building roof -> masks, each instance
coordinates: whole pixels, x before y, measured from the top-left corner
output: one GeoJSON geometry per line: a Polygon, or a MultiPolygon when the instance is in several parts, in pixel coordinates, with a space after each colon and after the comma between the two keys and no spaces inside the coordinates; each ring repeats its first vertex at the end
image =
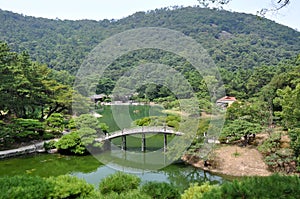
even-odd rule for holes
{"type": "Polygon", "coordinates": [[[103,94],[96,94],[92,96],[89,97],[92,99],[101,99],[107,96],[103,94]]]}
{"type": "Polygon", "coordinates": [[[217,102],[227,102],[231,101],[232,102],[236,101],[236,98],[231,96],[225,96],[225,97],[218,99],[217,102]]]}

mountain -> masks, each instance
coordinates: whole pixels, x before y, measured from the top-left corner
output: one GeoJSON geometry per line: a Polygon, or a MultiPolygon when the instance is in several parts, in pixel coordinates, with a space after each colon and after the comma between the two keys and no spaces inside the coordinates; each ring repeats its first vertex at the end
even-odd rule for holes
{"type": "Polygon", "coordinates": [[[17,14],[7,11],[0,10],[0,40],[8,43],[12,50],[19,52],[27,50],[34,60],[47,64],[51,68],[59,70],[67,70],[73,74],[75,74],[85,56],[98,44],[106,38],[117,33],[134,28],[145,27],[162,27],[180,31],[193,38],[204,46],[212,57],[217,65],[228,70],[234,70],[238,68],[245,68],[247,69],[263,65],[273,65],[282,60],[289,59],[296,56],[300,51],[300,32],[266,19],[249,14],[235,13],[222,10],[216,10],[197,7],[175,8],[168,8],[158,9],[146,12],[138,12],[125,18],[118,20],[103,20],[99,21],[87,20],[80,20],[76,21],[66,20],[38,18],[17,14]]]}

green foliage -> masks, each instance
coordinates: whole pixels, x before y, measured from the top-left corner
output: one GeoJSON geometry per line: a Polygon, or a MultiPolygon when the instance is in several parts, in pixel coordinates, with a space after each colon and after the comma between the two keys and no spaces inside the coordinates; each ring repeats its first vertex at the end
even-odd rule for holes
{"type": "MultiPolygon", "coordinates": [[[[77,21],[55,20],[36,18],[20,15],[5,11],[1,11],[0,20],[3,22],[0,30],[1,40],[9,42],[13,47],[15,51],[28,50],[35,60],[47,64],[55,69],[62,70],[67,70],[73,74],[75,74],[86,55],[99,43],[106,38],[121,31],[127,30],[133,27],[143,27],[148,26],[169,28],[182,32],[200,42],[209,52],[218,66],[228,68],[241,66],[243,68],[265,65],[271,65],[284,58],[288,58],[294,55],[298,49],[299,43],[299,32],[290,28],[275,23],[266,19],[257,20],[256,16],[238,13],[232,13],[225,11],[221,11],[196,7],[182,8],[178,8],[171,9],[165,8],[146,12],[139,12],[123,19],[116,21],[111,20],[93,21],[87,20],[77,21]],[[34,29],[31,27],[40,27],[34,29]]],[[[168,57],[164,57],[168,65],[179,66],[171,60],[168,57]]],[[[151,54],[147,56],[153,59],[158,55],[151,54]]],[[[112,76],[119,72],[115,68],[112,72],[112,76]]],[[[127,62],[124,61],[120,64],[127,66],[127,62]]]]}
{"type": "Polygon", "coordinates": [[[149,126],[151,122],[151,118],[149,117],[145,117],[140,119],[139,119],[135,121],[135,124],[139,126],[149,126]]]}
{"type": "Polygon", "coordinates": [[[282,199],[286,198],[295,199],[299,197],[300,193],[300,188],[299,190],[300,183],[300,179],[296,176],[285,176],[273,175],[268,177],[251,177],[244,179],[240,181],[235,180],[232,182],[226,182],[219,187],[221,188],[215,188],[210,191],[203,194],[203,198],[207,199],[240,198],[263,198],[270,199],[275,198],[282,199]]]}
{"type": "Polygon", "coordinates": [[[70,133],[65,135],[60,138],[58,142],[55,143],[55,147],[59,150],[60,153],[64,153],[69,154],[69,153],[73,154],[82,155],[87,153],[87,150],[83,143],[81,142],[81,138],[78,132],[72,132],[70,133]]]}
{"type": "Polygon", "coordinates": [[[107,95],[111,94],[113,89],[115,85],[115,83],[112,79],[108,78],[101,78],[98,83],[97,85],[96,92],[98,94],[103,94],[107,95]]]}
{"type": "Polygon", "coordinates": [[[3,58],[3,63],[0,67],[1,74],[0,79],[1,83],[0,92],[0,98],[5,101],[1,101],[1,110],[7,111],[11,114],[15,114],[17,117],[24,118],[44,119],[45,117],[49,117],[56,112],[62,112],[70,107],[72,100],[72,90],[70,86],[64,85],[50,78],[49,73],[50,75],[51,70],[45,66],[31,61],[29,55],[25,53],[18,54],[9,52],[6,46],[0,45],[3,58]],[[13,55],[14,59],[10,60],[13,55]]]}
{"type": "Polygon", "coordinates": [[[174,121],[169,121],[167,122],[167,126],[177,129],[179,129],[179,125],[178,121],[172,120],[174,121]]]}
{"type": "Polygon", "coordinates": [[[265,161],[266,163],[273,172],[291,173],[295,172],[296,169],[291,162],[294,161],[293,155],[293,151],[291,149],[287,149],[283,148],[285,149],[280,149],[272,153],[265,157],[265,161]]]}
{"type": "Polygon", "coordinates": [[[166,122],[173,121],[175,121],[180,122],[181,120],[180,116],[174,115],[168,115],[166,118],[166,122]]]}
{"type": "Polygon", "coordinates": [[[80,136],[81,140],[81,145],[85,145],[86,147],[93,146],[91,145],[96,146],[101,146],[101,144],[94,141],[98,137],[96,133],[97,131],[91,128],[85,127],[84,127],[80,129],[75,132],[80,136]],[[100,145],[97,145],[98,144],[100,145]]]}
{"type": "Polygon", "coordinates": [[[99,123],[99,127],[104,133],[108,133],[109,127],[106,123],[99,123]]]}
{"type": "Polygon", "coordinates": [[[55,149],[56,148],[55,144],[56,146],[56,141],[54,140],[52,140],[48,142],[44,142],[44,146],[45,150],[55,149]]]}
{"type": "Polygon", "coordinates": [[[296,157],[300,156],[300,128],[297,128],[289,130],[289,136],[291,140],[291,148],[294,150],[295,154],[296,157]]]}
{"type": "Polygon", "coordinates": [[[74,123],[70,123],[72,127],[75,123],[78,130],[74,131],[69,134],[62,136],[62,137],[55,145],[61,153],[70,153],[79,155],[88,154],[87,149],[91,150],[95,147],[100,147],[103,145],[100,143],[95,141],[95,137],[96,139],[98,137],[98,133],[102,127],[106,132],[108,130],[108,126],[104,124],[105,123],[100,124],[96,117],[93,116],[89,114],[83,114],[74,119],[74,123]]]}
{"type": "MultiPolygon", "coordinates": [[[[273,101],[278,104],[282,107],[282,111],[280,112],[276,112],[277,115],[281,117],[283,121],[283,125],[287,128],[299,127],[300,113],[300,83],[298,83],[294,89],[293,89],[288,86],[284,89],[281,89],[277,90],[277,92],[278,97],[273,101]]],[[[295,80],[297,79],[292,79],[295,80]]]]}
{"type": "Polygon", "coordinates": [[[162,85],[158,85],[151,83],[152,84],[147,84],[142,86],[139,88],[137,88],[138,96],[138,98],[143,98],[147,99],[151,101],[157,101],[159,98],[161,102],[163,98],[171,98],[175,99],[175,98],[170,90],[166,87],[162,85]]]}
{"type": "Polygon", "coordinates": [[[186,189],[182,195],[181,193],[181,199],[199,199],[203,198],[203,194],[207,192],[209,192],[214,188],[217,186],[211,185],[209,183],[205,183],[201,185],[199,185],[196,183],[197,184],[192,184],[187,190],[186,189]]]}
{"type": "Polygon", "coordinates": [[[38,120],[34,119],[27,119],[19,118],[14,120],[10,127],[11,127],[13,134],[13,136],[14,140],[18,141],[22,141],[35,140],[40,138],[40,137],[44,132],[44,127],[43,123],[38,120]]]}
{"type": "Polygon", "coordinates": [[[52,133],[57,134],[61,133],[63,131],[64,127],[64,118],[62,114],[60,113],[53,113],[52,115],[45,120],[46,128],[47,129],[49,129],[52,133]]]}
{"type": "Polygon", "coordinates": [[[67,129],[73,130],[76,129],[76,124],[74,118],[71,118],[67,123],[66,125],[67,129]]]}
{"type": "Polygon", "coordinates": [[[242,136],[248,135],[252,133],[254,134],[259,133],[262,129],[260,125],[255,123],[253,123],[243,120],[237,119],[239,120],[235,120],[226,124],[221,133],[220,137],[223,138],[228,138],[230,142],[231,141],[240,140],[242,136]]]}
{"type": "Polygon", "coordinates": [[[66,175],[54,177],[47,178],[43,178],[38,176],[30,176],[25,176],[1,177],[0,180],[1,185],[0,190],[0,199],[39,199],[43,198],[56,199],[85,198],[83,199],[89,198],[93,199],[98,195],[95,190],[93,186],[89,184],[85,181],[74,176],[70,176],[66,175]]]}
{"type": "Polygon", "coordinates": [[[115,192],[111,192],[111,193],[105,195],[101,195],[100,198],[101,199],[151,199],[151,197],[143,193],[142,193],[138,190],[131,190],[129,191],[123,192],[119,194],[115,192]]]}
{"type": "Polygon", "coordinates": [[[0,198],[3,199],[35,199],[48,198],[48,196],[52,193],[54,188],[52,182],[46,181],[42,178],[37,176],[14,176],[10,177],[1,177],[0,180],[0,198]]]}
{"type": "Polygon", "coordinates": [[[181,120],[182,119],[178,116],[174,115],[168,115],[167,117],[159,116],[143,117],[145,118],[138,119],[134,121],[134,124],[138,126],[147,126],[154,125],[158,126],[159,125],[161,126],[166,125],[170,127],[172,127],[178,129],[179,127],[179,123],[181,120]]]}
{"type": "MultiPolygon", "coordinates": [[[[280,25],[266,19],[259,20],[252,15],[207,9],[197,7],[181,8],[177,7],[172,9],[163,8],[147,12],[141,12],[117,21],[104,20],[99,22],[86,20],[80,21],[49,20],[24,16],[1,10],[0,19],[3,23],[0,29],[0,39],[9,43],[16,52],[27,50],[34,59],[60,71],[50,71],[48,77],[61,85],[71,85],[74,80],[64,69],[72,74],[76,73],[86,55],[99,43],[112,35],[129,29],[148,26],[173,29],[183,33],[202,44],[221,70],[222,78],[226,86],[226,94],[246,99],[255,95],[266,84],[273,78],[275,71],[273,65],[277,64],[279,60],[289,59],[296,56],[298,52],[299,40],[299,32],[290,28],[280,25]]],[[[149,49],[134,52],[120,58],[109,67],[104,78],[94,80],[99,84],[95,87],[98,93],[109,94],[117,80],[127,71],[134,67],[146,62],[166,64],[170,66],[184,75],[201,101],[200,108],[206,111],[211,111],[208,89],[213,92],[220,87],[207,88],[206,81],[213,82],[217,79],[211,76],[201,77],[186,60],[170,53],[149,49]]],[[[159,98],[175,97],[165,86],[150,84],[138,89],[139,98],[148,98],[152,100],[159,98]]],[[[60,107],[54,111],[62,110],[63,105],[69,106],[69,101],[59,90],[55,90],[64,103],[59,103],[60,107]]],[[[24,79],[20,78],[20,84],[27,85],[18,91],[25,95],[29,88],[29,83],[24,79]]],[[[12,53],[5,59],[11,63],[16,61],[16,54],[12,53]]],[[[24,54],[21,59],[24,66],[28,63],[24,54]]],[[[173,107],[178,105],[167,102],[166,107],[173,107]]],[[[47,96],[42,92],[42,99],[47,101],[47,96]]],[[[181,96],[188,96],[190,93],[182,93],[181,96]]],[[[8,49],[7,44],[2,49],[8,49]]]]}
{"type": "Polygon", "coordinates": [[[155,199],[173,199],[180,198],[180,195],[178,190],[172,185],[168,183],[164,182],[146,182],[141,188],[141,192],[146,194],[155,199]]]}
{"type": "Polygon", "coordinates": [[[178,100],[176,100],[176,98],[172,96],[166,96],[168,97],[155,98],[153,101],[156,103],[162,104],[165,109],[167,109],[178,108],[180,105],[178,100]]]}
{"type": "Polygon", "coordinates": [[[234,121],[232,120],[242,119],[252,123],[257,123],[261,125],[262,126],[268,125],[268,120],[270,116],[268,105],[266,102],[261,99],[256,98],[252,98],[247,101],[237,101],[227,108],[226,113],[226,119],[229,120],[234,121]]]}
{"type": "Polygon", "coordinates": [[[58,199],[71,198],[85,198],[89,196],[94,190],[94,189],[93,185],[87,183],[85,180],[77,178],[78,177],[66,175],[62,175],[62,176],[55,177],[51,177],[45,180],[47,181],[54,185],[53,191],[46,197],[49,198],[58,199]]]}
{"type": "Polygon", "coordinates": [[[12,130],[6,123],[1,120],[0,121],[0,149],[4,149],[9,148],[14,141],[15,141],[13,137],[13,133],[14,134],[12,130]]]}
{"type": "Polygon", "coordinates": [[[45,132],[43,135],[42,139],[44,140],[48,140],[52,139],[56,137],[57,136],[53,134],[48,132],[45,132]]]}
{"type": "Polygon", "coordinates": [[[95,117],[90,114],[84,114],[80,115],[81,116],[75,118],[74,120],[78,129],[82,128],[86,128],[86,127],[88,128],[95,129],[95,130],[99,128],[99,122],[96,117],[95,117]]]}
{"type": "Polygon", "coordinates": [[[102,194],[109,194],[113,192],[120,194],[123,192],[128,192],[132,190],[137,189],[139,185],[141,180],[137,177],[132,175],[120,172],[118,172],[116,173],[111,175],[105,178],[101,181],[99,185],[99,189],[102,194]]]}
{"type": "Polygon", "coordinates": [[[294,152],[295,159],[297,164],[297,170],[300,171],[300,128],[294,128],[296,129],[289,130],[289,136],[291,140],[290,144],[291,146],[291,148],[294,152]]]}
{"type": "Polygon", "coordinates": [[[263,144],[258,147],[258,150],[263,153],[264,157],[265,156],[264,160],[269,167],[269,169],[275,172],[280,172],[289,173],[294,172],[296,168],[294,167],[292,162],[293,162],[295,158],[293,156],[293,150],[288,148],[280,148],[281,142],[281,132],[273,132],[268,139],[263,142],[263,144]]]}
{"type": "Polygon", "coordinates": [[[280,146],[281,134],[280,132],[274,132],[276,133],[272,133],[268,139],[263,142],[263,144],[258,147],[258,150],[264,154],[268,155],[269,154],[272,152],[274,152],[279,149],[280,146]]]}

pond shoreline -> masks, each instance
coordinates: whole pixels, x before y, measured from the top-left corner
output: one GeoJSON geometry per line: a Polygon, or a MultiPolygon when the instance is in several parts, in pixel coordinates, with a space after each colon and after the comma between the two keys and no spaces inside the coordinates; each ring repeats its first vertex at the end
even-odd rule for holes
{"type": "Polygon", "coordinates": [[[40,142],[29,145],[22,147],[18,147],[20,148],[6,150],[0,151],[0,159],[3,159],[15,157],[23,155],[26,155],[34,153],[45,152],[44,147],[44,145],[45,141],[41,141],[43,142],[40,142]]]}

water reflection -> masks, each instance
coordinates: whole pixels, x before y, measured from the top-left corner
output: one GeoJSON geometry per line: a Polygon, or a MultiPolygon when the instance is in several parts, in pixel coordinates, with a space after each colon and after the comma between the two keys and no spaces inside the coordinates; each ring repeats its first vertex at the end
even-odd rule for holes
{"type": "Polygon", "coordinates": [[[45,177],[69,174],[77,176],[84,179],[88,182],[97,186],[100,181],[107,176],[118,171],[125,171],[131,173],[140,177],[143,183],[147,181],[156,181],[173,183],[177,187],[182,190],[186,189],[190,183],[196,182],[200,183],[205,181],[209,181],[213,183],[220,183],[224,180],[222,177],[210,174],[182,163],[173,164],[159,170],[138,170],[127,167],[123,164],[120,167],[118,164],[107,166],[101,163],[92,156],[63,156],[56,154],[39,154],[37,155],[27,156],[3,160],[0,161],[0,176],[27,175],[37,175],[45,177]]]}

